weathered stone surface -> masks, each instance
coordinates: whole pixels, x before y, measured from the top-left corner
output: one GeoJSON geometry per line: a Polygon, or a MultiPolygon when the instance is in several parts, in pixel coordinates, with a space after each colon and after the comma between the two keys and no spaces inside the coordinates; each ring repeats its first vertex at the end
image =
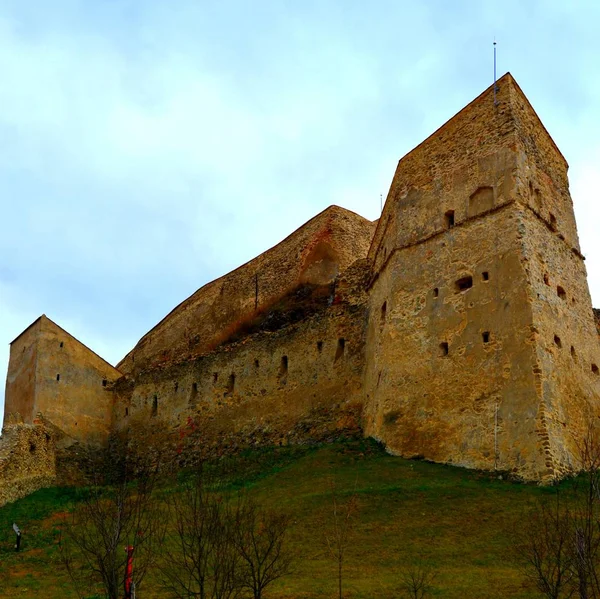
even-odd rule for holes
{"type": "Polygon", "coordinates": [[[42,425],[10,424],[4,427],[0,441],[0,506],[25,496],[40,488],[52,486],[56,480],[54,444],[48,431],[42,425]]]}
{"type": "Polygon", "coordinates": [[[496,106],[490,88],[400,162],[368,256],[374,262],[374,276],[370,286],[370,311],[365,380],[365,431],[383,441],[392,452],[472,467],[511,470],[526,478],[549,479],[577,467],[576,445],[599,406],[600,389],[596,367],[600,352],[583,262],[579,249],[565,161],[512,77],[508,74],[499,81],[496,106]]]}
{"type": "Polygon", "coordinates": [[[5,415],[30,424],[40,413],[45,422],[56,429],[55,439],[60,439],[63,445],[72,440],[95,444],[105,443],[111,427],[113,400],[110,384],[121,376],[120,372],[44,315],[42,315],[23,333],[12,342],[11,346],[5,398],[5,415]]]}
{"type": "Polygon", "coordinates": [[[131,430],[134,422],[170,428],[175,451],[217,452],[263,443],[301,443],[329,439],[361,430],[383,441],[391,452],[474,468],[509,470],[526,479],[549,480],[578,468],[577,445],[593,418],[600,415],[600,367],[599,318],[592,309],[568,185],[566,161],[509,73],[499,80],[496,101],[491,87],[399,162],[381,219],[375,224],[339,207],[329,207],[268,252],[198,290],[155,326],[114,369],[43,316],[12,343],[7,390],[7,408],[30,422],[37,413],[59,444],[61,471],[85,451],[85,445],[105,441],[109,431],[131,430]]]}
{"type": "Polygon", "coordinates": [[[135,374],[142,370],[202,355],[213,350],[243,327],[258,314],[267,310],[276,302],[303,284],[322,285],[331,283],[357,259],[366,257],[374,229],[374,224],[355,213],[336,206],[331,206],[308,222],[273,248],[228,274],[204,286],[177,307],[139,341],[136,346],[117,366],[125,374],[135,374]]]}

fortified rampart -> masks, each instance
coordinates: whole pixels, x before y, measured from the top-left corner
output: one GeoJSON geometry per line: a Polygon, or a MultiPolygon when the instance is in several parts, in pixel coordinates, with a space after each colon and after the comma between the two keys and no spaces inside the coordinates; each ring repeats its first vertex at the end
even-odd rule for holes
{"type": "Polygon", "coordinates": [[[331,206],[308,222],[273,248],[228,274],[204,286],[177,307],[139,341],[136,346],[117,366],[125,374],[136,374],[142,370],[198,356],[211,351],[226,341],[280,299],[292,292],[300,285],[328,285],[357,259],[366,257],[374,229],[373,223],[354,213],[336,206],[331,206]]]}
{"type": "Polygon", "coordinates": [[[550,480],[578,468],[577,444],[600,411],[600,348],[597,317],[592,309],[567,180],[567,163],[509,73],[472,102],[398,163],[381,218],[374,224],[340,207],[329,207],[269,251],[194,293],[146,334],[115,370],[44,316],[13,341],[7,383],[7,410],[20,413],[27,423],[38,417],[65,442],[102,442],[110,431],[130,428],[134,422],[169,426],[180,440],[195,428],[199,444],[225,450],[249,444],[316,441],[360,430],[383,441],[390,452],[470,467],[511,471],[525,479],[550,480]]]}
{"type": "Polygon", "coordinates": [[[54,485],[56,478],[54,444],[48,431],[42,425],[21,424],[14,423],[5,425],[0,438],[0,506],[25,496],[38,489],[54,485]]]}

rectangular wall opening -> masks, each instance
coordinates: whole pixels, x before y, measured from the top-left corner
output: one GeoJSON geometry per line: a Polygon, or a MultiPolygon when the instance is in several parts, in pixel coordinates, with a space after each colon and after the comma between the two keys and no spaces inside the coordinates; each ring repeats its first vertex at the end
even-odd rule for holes
{"type": "Polygon", "coordinates": [[[454,210],[450,210],[445,213],[445,222],[446,228],[449,228],[454,227],[455,223],[455,214],[454,210]]]}
{"type": "Polygon", "coordinates": [[[157,395],[154,395],[153,398],[152,409],[151,413],[151,417],[155,417],[157,415],[158,409],[158,399],[157,395]]]}
{"type": "Polygon", "coordinates": [[[336,362],[344,356],[345,348],[345,339],[343,338],[339,338],[338,341],[335,357],[334,361],[336,361],[336,362]]]}
{"type": "Polygon", "coordinates": [[[465,291],[469,289],[473,286],[473,280],[472,276],[468,275],[457,280],[455,286],[457,292],[461,292],[465,291]]]}
{"type": "Polygon", "coordinates": [[[486,331],[482,333],[482,337],[483,343],[488,343],[490,340],[490,332],[488,331],[486,331]]]}
{"type": "Polygon", "coordinates": [[[439,346],[439,353],[440,357],[444,357],[448,355],[449,351],[449,344],[446,342],[441,342],[439,346]]]}
{"type": "Polygon", "coordinates": [[[228,393],[233,393],[235,389],[236,375],[232,372],[229,377],[228,381],[227,390],[228,393]]]}

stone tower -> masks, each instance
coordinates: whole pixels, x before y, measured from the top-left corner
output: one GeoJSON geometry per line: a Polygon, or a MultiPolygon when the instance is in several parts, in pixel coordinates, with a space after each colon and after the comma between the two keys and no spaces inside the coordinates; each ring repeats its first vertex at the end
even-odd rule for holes
{"type": "Polygon", "coordinates": [[[591,415],[598,411],[600,392],[600,349],[568,185],[568,165],[512,76],[507,74],[497,82],[496,102],[492,86],[399,162],[369,253],[374,272],[369,284],[370,314],[366,345],[365,396],[365,432],[379,438],[394,453],[476,468],[512,470],[527,478],[548,479],[577,464],[577,446],[591,415]]]}
{"type": "Polygon", "coordinates": [[[15,339],[11,342],[9,366],[6,383],[5,422],[31,424],[40,419],[52,429],[55,440],[66,439],[93,444],[104,444],[107,440],[112,422],[113,400],[110,384],[121,376],[120,372],[43,314],[15,339]]]}

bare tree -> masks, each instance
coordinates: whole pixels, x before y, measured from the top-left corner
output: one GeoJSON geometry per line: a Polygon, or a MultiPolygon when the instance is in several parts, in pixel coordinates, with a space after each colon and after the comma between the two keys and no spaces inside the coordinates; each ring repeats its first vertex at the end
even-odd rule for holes
{"type": "Polygon", "coordinates": [[[600,599],[600,446],[596,429],[590,427],[578,446],[578,451],[581,469],[580,475],[556,490],[551,502],[539,502],[525,517],[514,534],[514,551],[527,577],[532,581],[543,596],[553,599],[576,597],[583,599],[600,599]]]}
{"type": "Polygon", "coordinates": [[[433,582],[435,578],[435,572],[427,562],[420,560],[413,565],[404,569],[401,573],[401,589],[404,595],[410,599],[425,599],[431,596],[433,588],[433,582]]]}
{"type": "Polygon", "coordinates": [[[223,495],[209,489],[204,473],[200,471],[167,499],[170,518],[174,529],[167,535],[159,564],[160,577],[163,588],[167,589],[172,596],[182,599],[194,598],[203,599],[233,599],[239,595],[239,575],[240,557],[233,542],[236,519],[235,511],[223,495]]]}
{"type": "Polygon", "coordinates": [[[101,590],[108,599],[120,599],[124,592],[128,554],[127,547],[133,546],[135,566],[132,575],[133,587],[139,588],[149,568],[154,561],[163,531],[163,519],[160,513],[160,506],[153,494],[160,466],[149,451],[147,461],[143,461],[143,452],[137,453],[132,452],[127,439],[123,438],[114,443],[96,462],[94,476],[96,484],[83,491],[81,503],[65,518],[61,527],[60,546],[61,557],[78,595],[82,597],[91,590],[101,590]]]}
{"type": "Polygon", "coordinates": [[[249,591],[253,599],[261,599],[266,588],[274,582],[290,572],[292,557],[287,544],[290,522],[290,518],[286,515],[275,511],[262,509],[253,501],[246,498],[241,498],[236,508],[234,535],[234,543],[240,559],[240,564],[238,572],[238,579],[241,589],[249,591]]]}
{"type": "Polygon", "coordinates": [[[518,563],[524,574],[544,597],[551,599],[569,598],[574,595],[573,581],[575,577],[572,546],[573,536],[572,517],[568,504],[562,500],[562,495],[557,491],[552,502],[538,503],[518,524],[514,533],[514,548],[518,563]]]}
{"type": "Polygon", "coordinates": [[[329,481],[329,499],[328,506],[321,523],[323,541],[327,552],[331,559],[335,562],[337,570],[338,594],[338,599],[343,599],[343,570],[347,552],[353,534],[355,517],[358,511],[358,499],[356,491],[356,480],[353,491],[348,495],[341,494],[337,486],[336,479],[332,476],[329,481]]]}

